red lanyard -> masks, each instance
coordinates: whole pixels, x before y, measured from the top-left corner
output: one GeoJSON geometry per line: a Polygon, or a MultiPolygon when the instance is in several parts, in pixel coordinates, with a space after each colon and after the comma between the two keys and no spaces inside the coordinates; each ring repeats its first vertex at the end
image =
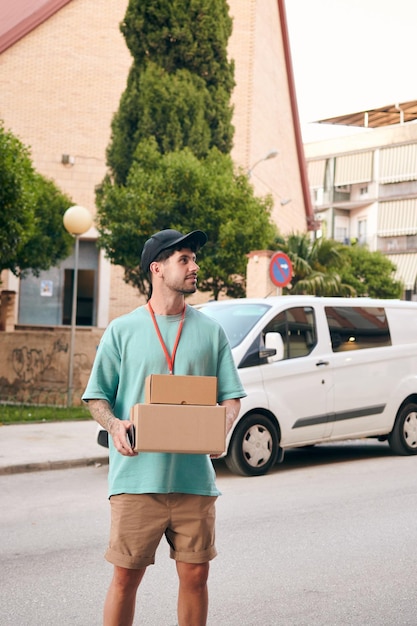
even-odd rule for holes
{"type": "Polygon", "coordinates": [[[150,302],[148,302],[148,306],[154,325],[168,365],[169,373],[173,375],[174,363],[175,357],[181,334],[183,326],[185,316],[186,308],[186,304],[184,304],[182,315],[178,329],[176,338],[173,350],[170,356],[169,353],[160,331],[156,320],[155,315],[150,302]]]}

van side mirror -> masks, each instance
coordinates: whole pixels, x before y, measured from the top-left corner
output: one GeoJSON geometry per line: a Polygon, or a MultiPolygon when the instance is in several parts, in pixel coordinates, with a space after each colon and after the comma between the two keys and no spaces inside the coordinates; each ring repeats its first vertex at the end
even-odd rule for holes
{"type": "Polygon", "coordinates": [[[284,356],[284,346],[281,334],[277,332],[270,332],[266,334],[264,340],[265,344],[265,348],[261,350],[259,354],[260,358],[268,358],[268,362],[273,362],[282,360],[284,356]]]}

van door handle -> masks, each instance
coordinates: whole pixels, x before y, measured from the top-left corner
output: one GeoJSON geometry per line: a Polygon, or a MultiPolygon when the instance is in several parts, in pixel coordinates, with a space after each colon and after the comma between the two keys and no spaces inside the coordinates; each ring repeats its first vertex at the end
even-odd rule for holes
{"type": "Polygon", "coordinates": [[[329,363],[330,362],[326,361],[320,360],[322,361],[318,361],[316,364],[317,367],[326,366],[330,365],[329,364],[329,363]]]}

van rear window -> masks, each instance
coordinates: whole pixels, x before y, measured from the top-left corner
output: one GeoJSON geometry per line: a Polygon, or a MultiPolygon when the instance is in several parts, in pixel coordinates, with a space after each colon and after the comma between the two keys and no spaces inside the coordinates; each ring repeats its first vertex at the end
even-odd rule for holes
{"type": "Polygon", "coordinates": [[[387,319],[385,309],[381,307],[351,307],[335,306],[333,307],[325,307],[325,311],[330,333],[333,351],[337,352],[386,346],[391,346],[391,338],[387,319]]]}

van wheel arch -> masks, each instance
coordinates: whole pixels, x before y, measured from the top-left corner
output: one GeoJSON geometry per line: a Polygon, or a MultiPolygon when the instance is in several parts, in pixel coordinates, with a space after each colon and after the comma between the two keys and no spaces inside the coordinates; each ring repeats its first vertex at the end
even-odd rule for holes
{"type": "Polygon", "coordinates": [[[388,437],[388,441],[391,448],[394,453],[400,455],[417,455],[417,396],[410,396],[402,404],[397,413],[393,428],[388,437]]]}
{"type": "Polygon", "coordinates": [[[253,410],[240,419],[233,432],[225,459],[227,467],[234,473],[245,476],[258,476],[266,474],[277,461],[282,461],[283,454],[279,445],[280,439],[280,429],[276,418],[270,413],[260,410],[253,410]]]}

